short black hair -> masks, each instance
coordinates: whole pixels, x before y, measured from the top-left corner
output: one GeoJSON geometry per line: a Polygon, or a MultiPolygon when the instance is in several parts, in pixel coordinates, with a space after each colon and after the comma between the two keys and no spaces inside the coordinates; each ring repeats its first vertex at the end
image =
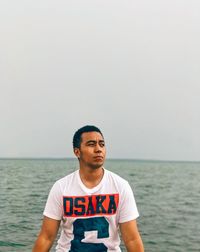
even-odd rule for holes
{"type": "Polygon", "coordinates": [[[73,148],[80,148],[81,140],[81,135],[86,132],[99,132],[102,136],[103,138],[103,135],[99,128],[95,127],[97,126],[89,125],[87,125],[82,127],[76,131],[73,137],[73,148]]]}

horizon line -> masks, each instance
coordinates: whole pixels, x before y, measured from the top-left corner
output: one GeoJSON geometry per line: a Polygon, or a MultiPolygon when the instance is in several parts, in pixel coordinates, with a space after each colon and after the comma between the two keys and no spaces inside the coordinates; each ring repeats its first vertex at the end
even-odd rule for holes
{"type": "MultiPolygon", "coordinates": [[[[105,163],[107,159],[108,160],[123,160],[132,161],[155,162],[194,162],[199,163],[200,161],[200,160],[182,160],[176,159],[178,160],[170,159],[172,160],[161,159],[157,159],[151,158],[147,159],[143,158],[113,158],[109,157],[111,158],[106,158],[105,163]]],[[[0,157],[0,160],[21,160],[43,160],[47,159],[56,160],[74,160],[78,159],[75,157],[0,157]]]]}

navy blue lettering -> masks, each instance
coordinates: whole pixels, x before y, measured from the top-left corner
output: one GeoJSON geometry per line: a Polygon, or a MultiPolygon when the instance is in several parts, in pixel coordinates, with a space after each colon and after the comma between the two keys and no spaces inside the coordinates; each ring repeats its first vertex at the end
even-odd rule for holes
{"type": "Polygon", "coordinates": [[[117,208],[116,205],[115,200],[113,195],[110,195],[109,197],[110,199],[108,211],[109,214],[111,214],[115,213],[117,208]]]}
{"type": "Polygon", "coordinates": [[[63,200],[64,211],[64,215],[69,216],[71,216],[73,213],[73,198],[67,197],[66,196],[63,200]],[[66,205],[67,207],[67,201],[69,201],[70,208],[68,212],[67,212],[66,208],[67,209],[66,205]]]}
{"type": "Polygon", "coordinates": [[[85,205],[80,203],[85,203],[85,198],[81,197],[76,197],[78,198],[75,198],[74,202],[74,206],[76,209],[74,210],[74,214],[78,215],[76,216],[80,216],[84,215],[85,211],[85,205]]]}
{"type": "Polygon", "coordinates": [[[97,204],[96,209],[96,213],[106,213],[106,211],[102,204],[103,204],[103,203],[106,198],[106,196],[96,196],[97,204]]]}
{"type": "Polygon", "coordinates": [[[89,215],[95,214],[94,208],[92,202],[92,197],[87,198],[89,199],[88,205],[87,212],[86,214],[89,215]]]}

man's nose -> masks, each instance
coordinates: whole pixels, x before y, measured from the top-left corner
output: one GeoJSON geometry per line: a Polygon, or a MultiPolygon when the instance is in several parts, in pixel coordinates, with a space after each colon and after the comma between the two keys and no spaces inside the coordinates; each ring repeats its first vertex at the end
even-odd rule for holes
{"type": "Polygon", "coordinates": [[[95,152],[102,152],[101,146],[98,144],[95,146],[95,152]]]}

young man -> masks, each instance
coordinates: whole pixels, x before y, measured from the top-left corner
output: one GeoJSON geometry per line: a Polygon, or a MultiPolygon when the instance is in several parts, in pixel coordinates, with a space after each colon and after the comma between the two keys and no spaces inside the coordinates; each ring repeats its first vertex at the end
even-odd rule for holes
{"type": "Polygon", "coordinates": [[[120,252],[120,241],[118,231],[119,226],[122,237],[128,252],[143,252],[144,250],[141,238],[137,228],[136,218],[139,216],[133,194],[128,182],[117,175],[103,168],[106,152],[104,138],[100,130],[94,126],[84,126],[74,134],[73,143],[74,152],[79,161],[80,169],[57,181],[52,188],[49,195],[44,212],[44,218],[42,228],[33,248],[33,252],[44,252],[49,251],[57,234],[61,222],[62,229],[61,235],[56,248],[56,252],[110,252],[120,252]]]}

